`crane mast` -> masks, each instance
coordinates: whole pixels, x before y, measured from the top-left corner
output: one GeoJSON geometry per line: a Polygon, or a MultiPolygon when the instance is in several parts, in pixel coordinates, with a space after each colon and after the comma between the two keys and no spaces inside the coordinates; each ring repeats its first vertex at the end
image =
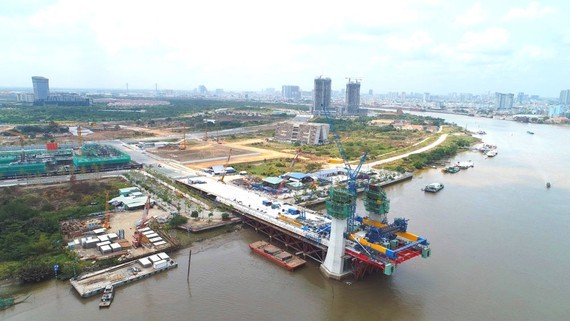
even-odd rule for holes
{"type": "Polygon", "coordinates": [[[345,167],[346,173],[348,179],[347,183],[348,187],[347,191],[349,195],[342,196],[343,192],[342,190],[337,190],[339,196],[338,198],[344,205],[339,207],[334,204],[335,200],[334,194],[335,192],[335,188],[331,188],[330,206],[327,206],[327,209],[335,209],[339,210],[339,216],[346,217],[347,219],[347,234],[351,234],[354,229],[356,207],[357,183],[358,176],[363,164],[365,161],[367,156],[367,152],[364,153],[359,163],[355,169],[353,169],[347,157],[339,135],[327,107],[323,106],[323,110],[328,123],[333,134],[333,139],[342,158],[345,167]]]}

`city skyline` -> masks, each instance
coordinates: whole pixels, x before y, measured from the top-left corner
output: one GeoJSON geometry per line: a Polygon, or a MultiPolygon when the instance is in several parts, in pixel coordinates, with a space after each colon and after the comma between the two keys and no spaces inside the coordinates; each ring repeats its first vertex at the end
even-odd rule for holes
{"type": "Polygon", "coordinates": [[[67,0],[39,1],[5,1],[0,6],[0,33],[4,40],[4,49],[0,54],[0,87],[29,87],[30,75],[43,75],[51,79],[53,88],[125,88],[127,82],[131,88],[151,89],[191,90],[200,86],[238,91],[278,88],[285,84],[297,85],[303,90],[311,90],[314,77],[325,75],[333,79],[332,90],[340,90],[345,86],[344,77],[362,78],[364,92],[429,92],[433,94],[456,92],[482,93],[493,92],[538,94],[543,97],[556,97],[569,85],[564,66],[570,58],[570,31],[565,20],[570,5],[561,1],[547,3],[508,1],[499,3],[488,1],[462,3],[440,0],[389,2],[361,1],[347,7],[333,1],[293,2],[287,6],[272,7],[258,1],[243,3],[227,2],[187,4],[183,1],[167,1],[159,6],[149,1],[137,1],[81,3],[67,0]],[[317,20],[320,12],[326,12],[327,19],[317,20]]]}

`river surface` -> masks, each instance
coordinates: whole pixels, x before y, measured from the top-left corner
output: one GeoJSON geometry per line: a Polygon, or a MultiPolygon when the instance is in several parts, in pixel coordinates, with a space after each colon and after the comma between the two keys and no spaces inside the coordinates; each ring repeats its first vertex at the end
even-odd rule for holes
{"type": "Polygon", "coordinates": [[[498,156],[489,159],[477,152],[464,152],[451,161],[473,160],[475,167],[455,174],[443,174],[440,169],[430,169],[417,173],[412,180],[386,188],[391,204],[390,218],[405,217],[410,219],[408,231],[428,238],[432,248],[432,257],[428,259],[417,258],[400,265],[393,277],[377,274],[349,283],[325,279],[314,262],[295,272],[288,272],[249,251],[247,243],[264,238],[250,229],[227,234],[223,238],[195,245],[192,256],[189,285],[186,280],[189,249],[185,249],[173,255],[180,263],[178,268],[118,289],[111,309],[98,310],[98,297],[81,299],[67,282],[51,281],[21,288],[21,292],[33,294],[27,302],[0,312],[0,319],[9,320],[282,320],[570,320],[570,158],[570,128],[547,125],[530,125],[498,120],[435,114],[472,130],[485,130],[488,134],[482,137],[484,141],[498,146],[498,156]],[[421,192],[422,187],[431,182],[442,182],[446,187],[436,195],[421,192]],[[552,188],[546,189],[545,182],[551,182],[552,188]]]}

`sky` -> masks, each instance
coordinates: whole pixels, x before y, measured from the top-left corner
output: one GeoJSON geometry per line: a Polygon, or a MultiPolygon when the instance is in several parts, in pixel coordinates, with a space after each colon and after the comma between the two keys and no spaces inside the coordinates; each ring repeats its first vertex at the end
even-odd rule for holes
{"type": "Polygon", "coordinates": [[[316,0],[260,1],[213,0],[203,1],[171,0],[153,1],[139,0],[1,0],[0,8],[0,87],[31,87],[31,75],[50,78],[50,88],[96,88],[117,89],[134,88],[188,90],[204,85],[210,90],[222,88],[226,91],[260,90],[266,88],[281,89],[281,85],[297,85],[310,92],[315,76],[331,77],[334,91],[344,88],[348,78],[360,79],[362,92],[429,92],[433,94],[502,92],[536,94],[546,97],[558,97],[561,90],[570,88],[570,2],[565,0],[539,2],[522,0],[480,1],[437,0],[359,1],[316,0]]]}

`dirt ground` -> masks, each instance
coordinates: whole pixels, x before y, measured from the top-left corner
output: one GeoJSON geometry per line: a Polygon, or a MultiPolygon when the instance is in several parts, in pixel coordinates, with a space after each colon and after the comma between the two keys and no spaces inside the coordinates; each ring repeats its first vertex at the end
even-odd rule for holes
{"type": "MultiPolygon", "coordinates": [[[[229,146],[225,144],[219,144],[211,142],[197,142],[193,141],[187,143],[187,147],[185,150],[181,150],[176,146],[167,146],[160,148],[145,149],[147,153],[151,153],[160,157],[176,160],[182,163],[211,159],[212,158],[225,158],[220,161],[220,165],[225,164],[231,148],[232,149],[231,153],[232,157],[253,153],[250,150],[236,147],[229,146]]],[[[217,161],[208,161],[209,164],[217,161]]]]}
{"type": "MultiPolygon", "coordinates": [[[[134,238],[135,224],[141,219],[143,211],[141,208],[140,210],[124,211],[111,214],[109,221],[110,228],[105,233],[114,233],[119,234],[119,230],[122,229],[125,231],[125,239],[131,245],[134,238]]],[[[167,246],[163,246],[163,248],[145,247],[134,248],[130,247],[122,254],[128,257],[135,257],[148,255],[167,248],[167,246]]],[[[96,248],[92,249],[84,249],[81,247],[77,247],[76,252],[81,259],[101,259],[105,257],[96,248]]],[[[155,207],[149,210],[148,217],[154,216],[157,217],[163,216],[167,217],[168,213],[157,207],[155,207]]]]}
{"type": "MultiPolygon", "coordinates": [[[[281,152],[259,148],[254,147],[249,145],[259,142],[263,142],[263,139],[251,139],[247,140],[232,142],[223,142],[223,147],[241,150],[245,150],[249,153],[258,153],[254,155],[239,157],[231,157],[229,164],[253,162],[279,158],[291,158],[295,156],[295,151],[287,152],[281,152]]],[[[201,168],[225,164],[227,160],[223,159],[221,160],[207,161],[189,164],[185,165],[194,169],[201,169],[201,168]]],[[[220,145],[218,144],[210,144],[213,145],[220,145]]]]}

